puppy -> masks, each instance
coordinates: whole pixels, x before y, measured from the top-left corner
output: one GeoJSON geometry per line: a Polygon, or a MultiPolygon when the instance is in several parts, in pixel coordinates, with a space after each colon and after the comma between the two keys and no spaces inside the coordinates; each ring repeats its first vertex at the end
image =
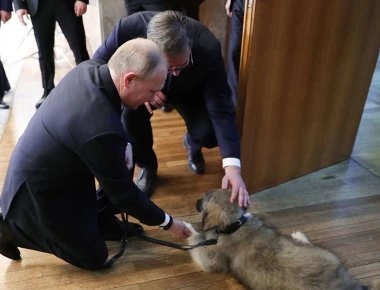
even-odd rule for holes
{"type": "Polygon", "coordinates": [[[189,239],[189,244],[194,244],[211,239],[217,239],[217,245],[199,247],[190,251],[192,258],[204,271],[219,272],[229,272],[247,288],[261,290],[269,289],[298,290],[351,290],[380,289],[377,285],[372,288],[361,286],[359,282],[353,279],[335,255],[310,243],[304,234],[297,232],[290,238],[277,233],[274,229],[267,227],[259,218],[247,213],[245,209],[239,208],[236,203],[230,204],[230,198],[231,192],[227,190],[214,190],[205,194],[204,198],[197,201],[197,208],[201,216],[202,224],[189,239]]]}

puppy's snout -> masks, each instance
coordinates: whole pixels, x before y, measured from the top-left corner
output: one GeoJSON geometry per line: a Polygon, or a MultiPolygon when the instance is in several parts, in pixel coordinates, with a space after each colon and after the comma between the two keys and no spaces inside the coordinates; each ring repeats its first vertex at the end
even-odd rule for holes
{"type": "Polygon", "coordinates": [[[198,199],[196,203],[196,208],[198,212],[201,212],[203,209],[202,202],[203,204],[203,199],[198,199]]]}

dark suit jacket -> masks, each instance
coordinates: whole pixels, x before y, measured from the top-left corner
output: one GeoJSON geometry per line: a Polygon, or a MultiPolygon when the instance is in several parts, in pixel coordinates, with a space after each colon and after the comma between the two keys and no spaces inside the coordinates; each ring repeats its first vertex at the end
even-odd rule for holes
{"type": "Polygon", "coordinates": [[[12,10],[12,0],[0,0],[0,10],[7,11],[7,12],[11,12],[12,10]]]}
{"type": "MultiPolygon", "coordinates": [[[[38,8],[39,0],[13,0],[15,8],[15,12],[16,11],[20,9],[27,9],[29,14],[32,16],[34,16],[37,12],[38,8]]],[[[76,0],[64,0],[65,1],[69,1],[67,2],[72,3],[73,8],[74,6],[74,2],[75,4],[76,0]]],[[[89,3],[89,0],[79,0],[87,4],[89,3]]],[[[63,0],[59,0],[62,1],[64,1],[63,0]]]]}
{"type": "Polygon", "coordinates": [[[159,225],[165,221],[165,213],[137,188],[125,163],[125,152],[127,143],[126,136],[120,121],[121,115],[121,104],[119,96],[110,75],[107,65],[99,66],[95,61],[86,61],[79,65],[66,75],[45,101],[30,121],[24,133],[17,143],[11,158],[2,194],[0,198],[0,205],[5,217],[14,198],[22,184],[26,184],[31,196],[36,193],[43,198],[39,203],[45,212],[50,210],[51,216],[57,216],[56,212],[61,212],[66,217],[79,217],[86,208],[86,200],[96,200],[95,183],[94,176],[98,180],[113,205],[137,218],[143,223],[150,225],[159,225]]]}
{"type": "MultiPolygon", "coordinates": [[[[192,53],[194,64],[193,66],[181,72],[180,76],[171,78],[170,86],[168,90],[164,92],[169,100],[184,98],[194,98],[199,97],[203,98],[211,120],[221,152],[222,158],[234,157],[235,158],[240,158],[240,141],[238,136],[235,118],[235,110],[232,101],[231,92],[226,79],[226,74],[219,41],[215,37],[204,25],[193,19],[188,17],[188,21],[190,29],[190,36],[193,40],[192,53]]],[[[117,48],[128,40],[138,37],[146,38],[146,34],[147,26],[150,20],[157,12],[140,12],[121,19],[105,42],[94,54],[93,59],[103,63],[108,61],[117,48]]]]}

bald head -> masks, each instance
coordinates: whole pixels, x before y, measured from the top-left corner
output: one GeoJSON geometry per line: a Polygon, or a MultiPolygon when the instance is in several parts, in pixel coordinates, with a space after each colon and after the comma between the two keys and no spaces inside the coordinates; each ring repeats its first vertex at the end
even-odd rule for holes
{"type": "Polygon", "coordinates": [[[118,78],[122,75],[129,72],[134,72],[142,79],[149,79],[155,74],[157,69],[161,70],[167,67],[166,60],[158,46],[151,40],[139,38],[127,41],[119,47],[109,60],[108,65],[112,76],[118,78]]]}

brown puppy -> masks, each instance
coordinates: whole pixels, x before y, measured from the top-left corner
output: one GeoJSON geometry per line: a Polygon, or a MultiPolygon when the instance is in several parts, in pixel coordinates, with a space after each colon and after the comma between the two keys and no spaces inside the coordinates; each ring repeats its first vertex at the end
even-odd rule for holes
{"type": "Polygon", "coordinates": [[[235,203],[231,205],[230,200],[231,191],[224,190],[214,190],[205,194],[204,198],[197,202],[197,208],[200,212],[202,223],[199,233],[195,232],[189,239],[189,244],[195,244],[210,239],[219,239],[216,245],[200,247],[190,251],[192,258],[204,271],[221,272],[229,272],[244,285],[250,289],[264,290],[268,289],[285,290],[343,290],[380,289],[380,287],[368,288],[352,278],[336,256],[329,252],[310,243],[304,234],[298,232],[289,237],[283,236],[267,226],[255,216],[248,214],[235,203]]]}

